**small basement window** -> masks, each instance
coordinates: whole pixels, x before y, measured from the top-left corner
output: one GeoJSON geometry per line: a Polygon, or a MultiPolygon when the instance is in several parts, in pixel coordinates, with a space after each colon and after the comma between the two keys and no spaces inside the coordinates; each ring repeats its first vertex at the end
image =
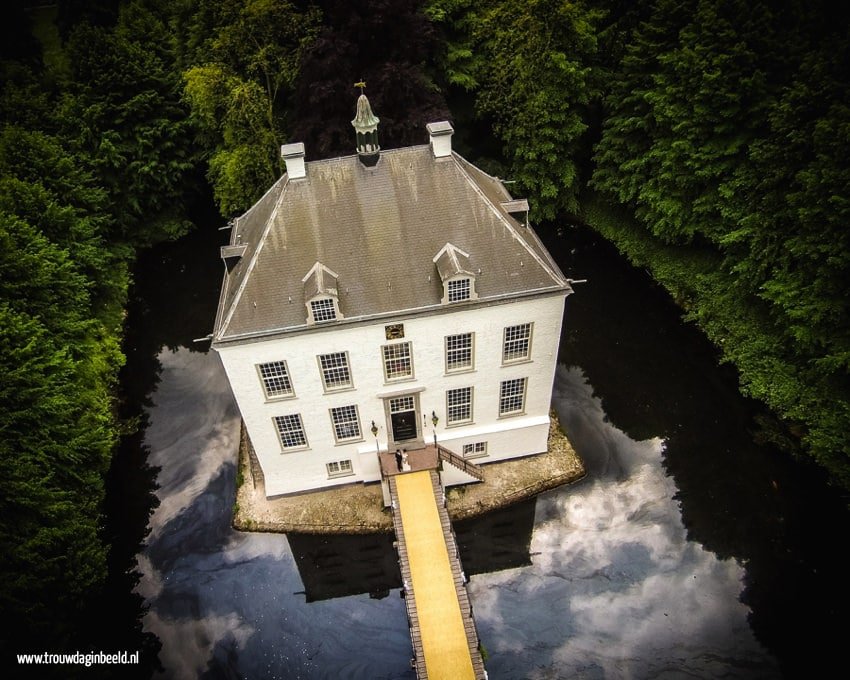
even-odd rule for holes
{"type": "Polygon", "coordinates": [[[349,459],[338,461],[326,463],[327,474],[329,478],[346,476],[354,474],[353,471],[352,461],[349,459]]]}
{"type": "Polygon", "coordinates": [[[463,457],[468,458],[483,457],[487,455],[487,441],[482,441],[480,442],[476,442],[463,444],[463,457]]]}

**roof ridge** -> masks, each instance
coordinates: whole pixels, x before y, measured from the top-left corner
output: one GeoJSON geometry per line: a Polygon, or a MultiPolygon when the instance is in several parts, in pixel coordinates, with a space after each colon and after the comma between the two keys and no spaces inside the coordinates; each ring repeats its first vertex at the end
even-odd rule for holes
{"type": "MultiPolygon", "coordinates": [[[[263,196],[267,195],[276,187],[279,182],[284,181],[279,195],[267,221],[262,234],[247,266],[242,275],[239,287],[236,292],[220,328],[218,334],[221,338],[226,331],[238,306],[249,279],[273,225],[275,216],[290,183],[288,176],[284,174],[263,196]]],[[[240,218],[247,216],[262,200],[262,199],[244,214],[240,218]]]]}
{"type": "MultiPolygon", "coordinates": [[[[562,285],[568,284],[566,280],[557,270],[552,268],[551,263],[544,260],[530,246],[523,235],[519,233],[503,213],[486,194],[472,177],[463,164],[472,164],[456,152],[452,152],[452,157],[465,178],[491,209],[494,213],[504,224],[532,257],[557,284],[562,285]],[[459,158],[463,163],[458,162],[459,158]]],[[[481,172],[498,182],[508,195],[512,197],[499,179],[493,177],[482,170],[481,172]]]]}
{"type": "MultiPolygon", "coordinates": [[[[358,155],[356,153],[343,156],[338,156],[327,158],[318,159],[306,161],[306,166],[321,164],[327,164],[339,161],[343,161],[351,159],[357,159],[358,155]]],[[[393,154],[410,151],[411,149],[430,148],[430,144],[420,144],[404,147],[399,147],[387,149],[381,149],[381,155],[393,154]]]]}

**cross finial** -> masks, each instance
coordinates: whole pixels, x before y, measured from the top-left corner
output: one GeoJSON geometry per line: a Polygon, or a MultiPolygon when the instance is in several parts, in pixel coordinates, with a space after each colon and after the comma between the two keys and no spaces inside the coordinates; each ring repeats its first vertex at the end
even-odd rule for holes
{"type": "Polygon", "coordinates": [[[361,94],[363,94],[366,85],[365,81],[360,81],[356,83],[355,82],[354,87],[360,87],[361,89],[361,94]]]}

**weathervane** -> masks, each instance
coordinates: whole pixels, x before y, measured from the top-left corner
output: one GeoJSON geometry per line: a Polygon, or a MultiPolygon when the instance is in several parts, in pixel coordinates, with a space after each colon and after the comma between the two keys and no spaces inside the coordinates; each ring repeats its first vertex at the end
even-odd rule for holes
{"type": "Polygon", "coordinates": [[[365,81],[360,81],[356,83],[355,82],[354,87],[360,87],[361,89],[361,94],[364,94],[364,90],[366,85],[365,81]]]}

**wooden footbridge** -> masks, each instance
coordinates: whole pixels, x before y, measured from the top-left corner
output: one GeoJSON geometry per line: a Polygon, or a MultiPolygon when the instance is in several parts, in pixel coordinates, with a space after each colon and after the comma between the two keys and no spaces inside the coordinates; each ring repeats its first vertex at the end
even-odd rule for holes
{"type": "Polygon", "coordinates": [[[400,471],[392,454],[380,454],[382,474],[389,490],[389,499],[393,509],[393,520],[414,655],[412,662],[419,680],[487,680],[479,645],[479,641],[454,534],[449,519],[438,468],[441,460],[450,462],[477,479],[483,479],[481,469],[441,447],[429,446],[424,449],[408,452],[408,464],[400,471]]]}

